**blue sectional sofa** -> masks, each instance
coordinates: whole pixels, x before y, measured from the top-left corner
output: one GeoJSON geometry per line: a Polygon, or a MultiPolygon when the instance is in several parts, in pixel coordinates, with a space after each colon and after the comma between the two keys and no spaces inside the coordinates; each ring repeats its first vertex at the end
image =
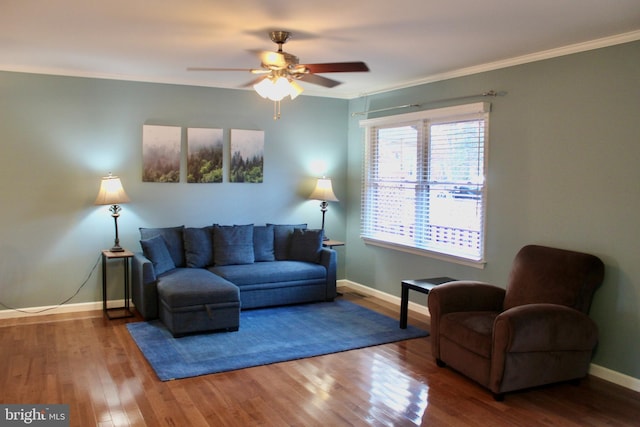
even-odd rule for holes
{"type": "Polygon", "coordinates": [[[175,336],[220,329],[233,330],[238,328],[240,309],[334,300],[336,293],[337,257],[335,251],[322,246],[322,231],[307,229],[306,224],[269,224],[258,226],[250,225],[229,226],[146,228],[140,228],[142,251],[135,253],[132,262],[132,300],[137,310],[145,320],[160,318],[175,336]]]}

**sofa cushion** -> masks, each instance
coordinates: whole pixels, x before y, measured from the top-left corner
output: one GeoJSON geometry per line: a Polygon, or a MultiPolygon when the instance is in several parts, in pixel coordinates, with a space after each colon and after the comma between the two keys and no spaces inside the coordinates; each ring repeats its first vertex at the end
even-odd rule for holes
{"type": "Polygon", "coordinates": [[[185,265],[184,247],[183,240],[183,234],[184,226],[176,226],[178,227],[155,228],[139,228],[142,240],[146,240],[158,235],[160,235],[164,237],[167,247],[176,267],[184,267],[185,265]]]}
{"type": "Polygon", "coordinates": [[[168,306],[174,308],[208,304],[214,303],[234,302],[239,301],[239,292],[237,287],[228,281],[204,269],[182,268],[178,268],[158,279],[158,293],[161,300],[165,302],[168,306]]]}
{"type": "Polygon", "coordinates": [[[320,279],[325,279],[327,273],[326,268],[322,265],[299,261],[275,261],[271,262],[261,262],[248,265],[238,265],[216,266],[208,268],[210,271],[228,280],[238,286],[257,284],[320,279]]]}
{"type": "Polygon", "coordinates": [[[208,227],[196,228],[184,228],[184,242],[186,266],[193,268],[203,268],[214,264],[213,247],[213,226],[206,226],[208,227]]]}
{"type": "Polygon", "coordinates": [[[320,259],[320,253],[322,249],[323,234],[323,230],[294,229],[291,238],[291,244],[289,254],[289,259],[296,260],[318,263],[320,259]]]}
{"type": "Polygon", "coordinates": [[[273,225],[267,225],[263,226],[254,226],[253,232],[254,252],[254,257],[256,262],[275,261],[274,242],[274,232],[273,225]]]}
{"type": "Polygon", "coordinates": [[[140,241],[144,256],[149,259],[153,265],[156,276],[162,274],[175,268],[176,267],[167,247],[164,236],[157,235],[148,239],[140,241]]]}
{"type": "Polygon", "coordinates": [[[252,264],[254,260],[253,231],[253,225],[214,226],[214,265],[220,265],[252,264]]]}
{"type": "Polygon", "coordinates": [[[306,229],[308,224],[266,224],[269,225],[273,225],[274,229],[274,251],[276,260],[285,260],[289,259],[289,253],[292,233],[294,229],[306,229]]]}

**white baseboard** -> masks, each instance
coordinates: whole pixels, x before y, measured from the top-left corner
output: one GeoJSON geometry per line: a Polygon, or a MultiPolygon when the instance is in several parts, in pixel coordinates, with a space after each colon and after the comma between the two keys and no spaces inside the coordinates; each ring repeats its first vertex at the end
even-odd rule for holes
{"type": "MultiPolygon", "coordinates": [[[[375,297],[384,301],[392,303],[400,306],[401,298],[351,281],[347,280],[338,280],[337,285],[349,288],[359,293],[375,297]]],[[[429,312],[426,306],[409,301],[408,307],[411,311],[428,316],[429,318],[429,312]]]]}
{"type": "MultiPolygon", "coordinates": [[[[599,378],[605,380],[634,391],[640,392],[640,379],[629,376],[592,363],[589,370],[589,374],[599,378]]],[[[349,280],[338,280],[338,286],[343,286],[351,289],[359,293],[375,297],[388,302],[400,305],[400,298],[349,280]]],[[[409,310],[429,316],[428,307],[409,301],[409,310]]]]}
{"type": "Polygon", "coordinates": [[[635,378],[609,369],[592,363],[589,370],[589,374],[621,386],[632,390],[640,393],[640,379],[635,378]]]}
{"type": "MultiPolygon", "coordinates": [[[[17,310],[13,310],[9,309],[0,311],[0,319],[20,318],[56,314],[79,312],[98,310],[102,310],[102,301],[93,302],[70,304],[66,304],[58,306],[48,306],[24,308],[17,310]]],[[[124,300],[114,300],[112,301],[108,301],[108,306],[120,307],[120,306],[124,305],[124,300]]]]}

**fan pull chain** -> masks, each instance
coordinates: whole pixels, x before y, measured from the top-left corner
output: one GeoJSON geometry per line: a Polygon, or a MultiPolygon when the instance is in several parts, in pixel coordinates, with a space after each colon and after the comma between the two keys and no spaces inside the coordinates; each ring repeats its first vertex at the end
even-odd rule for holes
{"type": "Polygon", "coordinates": [[[281,102],[279,101],[274,101],[274,118],[273,116],[274,121],[280,119],[281,115],[281,108],[280,106],[281,102]]]}

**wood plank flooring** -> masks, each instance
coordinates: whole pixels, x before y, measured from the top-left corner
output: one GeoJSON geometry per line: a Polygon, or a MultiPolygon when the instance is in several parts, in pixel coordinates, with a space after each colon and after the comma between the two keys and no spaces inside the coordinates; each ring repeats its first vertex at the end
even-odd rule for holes
{"type": "MultiPolygon", "coordinates": [[[[0,320],[0,403],[46,404],[65,403],[70,404],[71,426],[366,426],[623,426],[640,425],[640,394],[593,377],[584,380],[579,386],[563,384],[507,395],[504,402],[496,402],[488,391],[449,369],[436,367],[430,353],[430,340],[423,338],[318,357],[169,382],[160,382],[127,332],[125,324],[140,319],[106,320],[100,311],[87,313],[0,320]]],[[[399,308],[389,303],[342,289],[345,298],[398,319],[399,308]]],[[[427,320],[410,312],[410,324],[427,328],[427,320]]]]}

